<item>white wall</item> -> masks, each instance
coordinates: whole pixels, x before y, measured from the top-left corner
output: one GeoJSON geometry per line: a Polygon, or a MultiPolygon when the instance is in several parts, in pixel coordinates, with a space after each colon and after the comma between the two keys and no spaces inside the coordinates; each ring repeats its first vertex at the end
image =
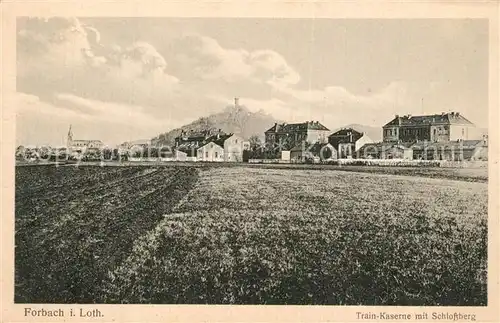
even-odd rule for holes
{"type": "Polygon", "coordinates": [[[243,150],[244,142],[243,138],[240,137],[236,135],[233,135],[224,141],[224,161],[233,162],[239,162],[243,161],[243,150]]]}
{"type": "Polygon", "coordinates": [[[216,144],[212,142],[209,143],[201,147],[197,150],[197,160],[202,161],[224,161],[224,149],[216,144]]]}
{"type": "Polygon", "coordinates": [[[307,141],[311,143],[314,143],[318,141],[321,143],[326,143],[328,140],[328,136],[330,133],[330,131],[320,130],[308,130],[307,135],[307,141]]]}
{"type": "Polygon", "coordinates": [[[368,143],[373,143],[373,140],[370,138],[365,134],[363,134],[363,136],[359,139],[356,141],[355,146],[355,151],[357,151],[364,145],[368,143]]]}
{"type": "Polygon", "coordinates": [[[477,134],[478,132],[475,126],[460,125],[451,125],[450,128],[450,141],[455,141],[459,139],[467,140],[472,139],[482,139],[480,135],[477,134]],[[462,129],[464,130],[463,135],[462,133],[462,129]]]}

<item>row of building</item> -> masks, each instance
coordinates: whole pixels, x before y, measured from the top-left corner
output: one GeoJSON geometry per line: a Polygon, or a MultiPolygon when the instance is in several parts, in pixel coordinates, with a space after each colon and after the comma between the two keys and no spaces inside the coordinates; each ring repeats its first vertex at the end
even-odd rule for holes
{"type": "MultiPolygon", "coordinates": [[[[300,123],[276,123],[264,132],[264,141],[260,144],[250,143],[247,139],[232,133],[226,133],[219,129],[205,129],[201,131],[184,131],[176,138],[173,146],[161,151],[159,157],[165,160],[222,162],[242,162],[252,158],[278,159],[298,162],[307,160],[347,158],[391,159],[464,160],[487,159],[487,137],[478,135],[475,125],[458,112],[444,113],[418,116],[406,115],[397,115],[382,127],[382,141],[376,142],[363,131],[351,127],[343,128],[333,132],[318,121],[308,121],[300,123]]],[[[105,147],[101,140],[74,140],[71,125],[67,137],[67,147],[56,149],[56,152],[68,155],[99,155],[105,147]]],[[[127,142],[117,147],[117,154],[140,158],[145,157],[145,151],[154,148],[157,155],[159,148],[153,146],[150,140],[145,141],[127,142]]],[[[239,99],[235,99],[236,107],[239,99]]]]}
{"type": "Polygon", "coordinates": [[[259,158],[271,158],[298,162],[310,159],[364,158],[375,159],[459,160],[487,159],[487,137],[481,137],[477,133],[475,125],[459,113],[452,112],[422,116],[397,115],[382,127],[383,141],[376,142],[365,133],[355,128],[342,128],[332,133],[327,127],[317,121],[310,121],[299,123],[276,123],[264,133],[264,144],[251,146],[249,142],[234,134],[227,134],[221,131],[208,130],[200,132],[184,132],[175,139],[174,159],[193,161],[218,161],[235,162],[246,161],[245,152],[259,150],[268,154],[261,154],[259,158]]]}
{"type": "Polygon", "coordinates": [[[424,160],[455,160],[453,161],[487,159],[487,136],[479,134],[474,124],[457,112],[417,116],[408,115],[402,116],[397,115],[382,127],[383,140],[378,142],[373,141],[366,133],[352,128],[343,128],[333,133],[327,128],[317,121],[289,124],[276,124],[265,132],[266,147],[273,147],[281,153],[281,159],[289,159],[293,162],[308,159],[318,159],[351,158],[424,160]]]}

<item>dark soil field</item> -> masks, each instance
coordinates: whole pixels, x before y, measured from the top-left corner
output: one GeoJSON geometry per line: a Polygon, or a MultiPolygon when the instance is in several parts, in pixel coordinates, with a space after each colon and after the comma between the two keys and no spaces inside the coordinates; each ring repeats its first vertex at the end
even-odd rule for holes
{"type": "Polygon", "coordinates": [[[19,303],[154,303],[400,305],[458,305],[481,306],[487,304],[487,183],[464,177],[433,176],[440,179],[408,175],[403,176],[350,171],[251,167],[183,166],[124,166],[120,167],[72,166],[29,166],[16,168],[16,276],[15,301],[19,303]]]}

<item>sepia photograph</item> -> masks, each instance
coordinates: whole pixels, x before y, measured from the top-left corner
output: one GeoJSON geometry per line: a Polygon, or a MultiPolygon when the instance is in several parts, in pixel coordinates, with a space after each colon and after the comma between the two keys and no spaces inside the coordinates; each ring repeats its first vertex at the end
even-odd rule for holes
{"type": "Polygon", "coordinates": [[[487,305],[487,292],[488,20],[396,20],[220,19],[25,17],[17,19],[16,205],[15,302],[44,303],[305,304],[359,305],[487,305]],[[303,43],[289,42],[292,35],[303,43]]]}
{"type": "Polygon", "coordinates": [[[14,17],[15,27],[15,90],[11,98],[15,126],[8,157],[12,162],[12,298],[19,316],[29,320],[62,318],[111,320],[100,305],[176,305],[357,306],[350,321],[477,321],[473,309],[485,309],[496,302],[488,292],[498,279],[488,266],[491,225],[491,181],[497,182],[490,163],[498,158],[491,126],[491,21],[483,17],[431,18],[252,17],[87,15],[83,12],[75,15],[23,15],[14,17]],[[435,307],[428,313],[404,312],[404,308],[435,307]],[[386,305],[400,312],[372,310],[386,305]]]}

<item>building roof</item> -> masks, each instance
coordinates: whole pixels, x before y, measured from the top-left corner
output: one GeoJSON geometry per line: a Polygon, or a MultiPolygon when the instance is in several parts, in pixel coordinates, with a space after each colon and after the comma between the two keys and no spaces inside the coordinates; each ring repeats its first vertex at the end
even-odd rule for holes
{"type": "Polygon", "coordinates": [[[212,142],[222,147],[224,147],[224,142],[228,139],[234,135],[232,133],[230,134],[216,135],[210,136],[212,137],[207,138],[206,143],[208,143],[212,142]]]}
{"type": "Polygon", "coordinates": [[[118,146],[125,147],[130,147],[134,145],[151,145],[152,141],[153,140],[147,139],[139,139],[141,140],[137,140],[126,142],[124,142],[118,146]]]}
{"type": "Polygon", "coordinates": [[[454,124],[473,125],[473,123],[457,112],[451,112],[447,113],[428,115],[414,116],[408,115],[402,116],[396,115],[395,118],[385,125],[384,124],[384,128],[390,126],[400,125],[407,126],[428,125],[439,124],[454,124]]]}
{"type": "Polygon", "coordinates": [[[356,130],[352,128],[343,128],[329,135],[328,137],[330,142],[334,141],[337,143],[353,143],[355,142],[364,136],[364,133],[356,130]],[[348,136],[352,133],[352,138],[353,140],[348,136]]]}
{"type": "Polygon", "coordinates": [[[76,139],[72,140],[73,144],[74,142],[87,143],[102,143],[102,141],[100,140],[87,140],[76,139]]]}
{"type": "MultiPolygon", "coordinates": [[[[215,129],[206,129],[208,130],[194,131],[182,131],[180,135],[175,138],[176,139],[180,139],[183,141],[190,141],[203,140],[213,135],[217,132],[215,129]]],[[[220,129],[219,128],[219,132],[222,133],[220,129]]]]}
{"type": "Polygon", "coordinates": [[[292,124],[284,123],[280,124],[276,123],[269,129],[265,132],[280,132],[285,133],[290,132],[294,132],[310,130],[321,130],[328,131],[330,130],[317,121],[306,121],[308,122],[298,123],[290,123],[292,124]]]}
{"type": "Polygon", "coordinates": [[[329,137],[336,136],[348,136],[350,132],[351,133],[354,135],[359,135],[359,136],[363,135],[363,132],[357,131],[356,129],[350,128],[341,128],[341,129],[329,135],[329,137]]]}

